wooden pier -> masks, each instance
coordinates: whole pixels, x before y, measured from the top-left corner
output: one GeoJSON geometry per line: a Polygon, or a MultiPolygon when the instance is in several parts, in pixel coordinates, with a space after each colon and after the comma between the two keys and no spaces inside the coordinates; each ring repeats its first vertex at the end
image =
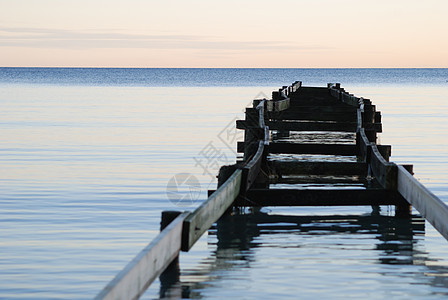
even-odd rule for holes
{"type": "Polygon", "coordinates": [[[137,299],[158,276],[179,271],[177,259],[180,251],[189,251],[195,243],[218,219],[240,207],[287,206],[370,206],[395,205],[396,216],[410,217],[412,206],[448,240],[448,207],[413,177],[412,165],[398,165],[389,161],[392,146],[377,144],[377,135],[382,131],[381,114],[370,100],[357,97],[347,92],[337,84],[330,84],[326,87],[305,87],[299,80],[272,93],[272,99],[258,99],[253,101],[253,107],[246,108],[245,119],[236,121],[237,128],[244,131],[244,140],[237,144],[238,152],[243,153],[242,160],[231,166],[223,166],[218,176],[218,189],[210,192],[208,199],[192,212],[163,212],[161,233],[124,268],[98,295],[95,299],[137,299]]]}

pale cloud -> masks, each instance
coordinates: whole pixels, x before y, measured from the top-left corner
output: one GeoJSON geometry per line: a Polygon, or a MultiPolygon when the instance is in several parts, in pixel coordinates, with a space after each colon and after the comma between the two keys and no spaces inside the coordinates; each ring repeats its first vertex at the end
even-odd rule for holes
{"type": "Polygon", "coordinates": [[[278,41],[229,41],[218,36],[184,35],[170,35],[130,34],[111,31],[85,32],[87,31],[64,30],[43,28],[7,27],[0,27],[0,47],[52,48],[71,49],[120,48],[124,49],[133,48],[156,49],[205,49],[231,51],[248,50],[274,50],[278,51],[285,50],[291,51],[304,50],[325,50],[332,49],[326,46],[314,45],[298,45],[292,42],[278,41]]]}

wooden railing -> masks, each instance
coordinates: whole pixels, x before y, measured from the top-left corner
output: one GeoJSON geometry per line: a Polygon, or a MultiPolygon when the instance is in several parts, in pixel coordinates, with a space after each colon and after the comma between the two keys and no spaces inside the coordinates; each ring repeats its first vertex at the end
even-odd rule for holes
{"type": "Polygon", "coordinates": [[[272,92],[272,100],[276,101],[284,99],[289,98],[289,97],[291,93],[295,93],[302,85],[302,82],[300,81],[295,81],[292,85],[288,86],[284,86],[277,91],[272,92]]]}
{"type": "Polygon", "coordinates": [[[173,221],[146,247],[94,298],[97,299],[136,299],[141,296],[153,280],[155,280],[162,272],[178,255],[181,248],[183,222],[189,213],[185,212],[180,215],[173,221]]]}
{"type": "Polygon", "coordinates": [[[300,89],[302,85],[302,81],[296,81],[290,86],[284,86],[277,91],[272,91],[272,100],[262,99],[254,100],[253,104],[254,108],[263,100],[265,100],[265,109],[270,112],[277,112],[285,110],[289,108],[290,104],[290,95],[296,92],[300,89]]]}
{"type": "Polygon", "coordinates": [[[384,189],[389,190],[398,191],[403,198],[411,205],[441,233],[444,238],[448,240],[448,206],[413,177],[412,172],[412,165],[397,165],[388,161],[390,154],[390,146],[376,145],[376,130],[381,128],[381,117],[380,113],[375,111],[375,106],[371,104],[370,100],[356,97],[348,93],[337,84],[328,84],[329,91],[332,96],[349,105],[358,107],[357,114],[357,144],[359,157],[368,164],[368,169],[381,185],[384,189]]]}
{"type": "Polygon", "coordinates": [[[269,130],[264,121],[265,116],[264,113],[265,101],[263,100],[258,104],[256,108],[258,112],[258,125],[256,129],[262,130],[263,136],[258,142],[258,148],[254,155],[240,168],[235,171],[208,199],[185,219],[184,223],[182,241],[182,251],[189,251],[194,244],[202,235],[206,231],[216,222],[233,203],[240,193],[249,189],[253,183],[259,172],[265,145],[269,144],[269,130]]]}
{"type": "Polygon", "coordinates": [[[432,193],[412,176],[403,166],[398,166],[397,179],[397,190],[409,203],[419,211],[426,220],[430,223],[448,240],[448,208],[446,204],[442,202],[439,198],[432,193]]]}
{"type": "Polygon", "coordinates": [[[272,100],[267,101],[266,107],[268,111],[278,111],[276,112],[282,111],[290,107],[290,94],[296,92],[300,89],[302,85],[302,81],[296,81],[290,86],[284,86],[277,91],[272,92],[272,100]]]}
{"type": "Polygon", "coordinates": [[[281,103],[272,106],[277,109],[282,110],[289,107],[289,95],[300,88],[302,82],[294,82],[291,86],[280,89],[279,94],[283,99],[269,100],[254,100],[254,105],[257,111],[258,118],[254,130],[254,135],[259,137],[255,142],[257,146],[254,153],[249,153],[248,158],[242,166],[236,166],[236,169],[218,189],[209,196],[207,200],[192,212],[183,212],[177,217],[113,279],[94,299],[138,299],[155,279],[178,257],[180,251],[189,251],[200,237],[231,207],[238,196],[245,193],[253,184],[259,173],[265,150],[265,146],[269,144],[269,128],[265,125],[266,109],[269,103],[281,103]],[[288,102],[280,102],[287,100],[288,102]]]}
{"type": "Polygon", "coordinates": [[[236,170],[225,183],[218,188],[210,197],[185,219],[184,223],[182,241],[182,251],[189,251],[195,243],[202,235],[206,231],[211,227],[213,223],[217,221],[232,204],[240,192],[242,177],[242,170],[236,170]]]}

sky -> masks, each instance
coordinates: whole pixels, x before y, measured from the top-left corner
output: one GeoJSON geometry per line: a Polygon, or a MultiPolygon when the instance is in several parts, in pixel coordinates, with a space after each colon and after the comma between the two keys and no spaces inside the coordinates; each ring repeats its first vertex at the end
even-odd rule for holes
{"type": "Polygon", "coordinates": [[[375,1],[335,0],[229,0],[223,1],[201,0],[25,0],[0,0],[0,67],[237,67],[296,68],[419,67],[448,67],[448,0],[407,1],[401,0],[379,0],[375,1]]]}

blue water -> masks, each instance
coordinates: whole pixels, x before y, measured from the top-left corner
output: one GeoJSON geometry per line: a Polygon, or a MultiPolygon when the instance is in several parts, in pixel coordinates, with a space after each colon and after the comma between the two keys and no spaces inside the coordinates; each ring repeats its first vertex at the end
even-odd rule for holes
{"type": "MultiPolygon", "coordinates": [[[[448,204],[448,69],[130,69],[0,68],[0,299],[86,299],[94,297],[158,232],[161,211],[166,209],[191,210],[206,198],[206,191],[215,187],[217,165],[209,164],[204,167],[204,151],[212,146],[220,155],[219,164],[234,163],[236,140],[241,140],[241,133],[232,136],[235,119],[243,117],[244,108],[255,98],[269,96],[273,90],[297,80],[307,85],[325,86],[327,82],[340,82],[349,92],[371,99],[383,116],[383,131],[380,142],[392,145],[392,161],[414,164],[415,176],[448,204]],[[181,207],[172,203],[167,195],[168,182],[178,173],[193,174],[200,183],[199,197],[181,207]]],[[[448,253],[445,240],[427,222],[424,233],[418,227],[413,235],[399,230],[403,225],[392,220],[393,208],[383,207],[380,217],[371,216],[369,207],[355,208],[270,208],[265,211],[270,217],[243,223],[224,237],[215,229],[201,239],[191,252],[181,254],[181,284],[169,292],[188,298],[213,298],[244,297],[248,299],[269,298],[372,298],[439,298],[448,294],[448,253]],[[308,215],[316,216],[313,220],[296,219],[308,215]]],[[[156,281],[142,298],[148,299],[159,298],[160,286],[156,281]]]]}
{"type": "Polygon", "coordinates": [[[447,69],[367,69],[363,68],[355,69],[245,69],[193,68],[70,68],[0,68],[1,83],[32,84],[57,85],[100,86],[164,87],[238,87],[279,86],[286,85],[298,79],[306,79],[306,83],[310,85],[318,83],[339,82],[364,85],[373,84],[392,85],[396,84],[421,85],[431,84],[435,85],[447,83],[447,69]]]}

